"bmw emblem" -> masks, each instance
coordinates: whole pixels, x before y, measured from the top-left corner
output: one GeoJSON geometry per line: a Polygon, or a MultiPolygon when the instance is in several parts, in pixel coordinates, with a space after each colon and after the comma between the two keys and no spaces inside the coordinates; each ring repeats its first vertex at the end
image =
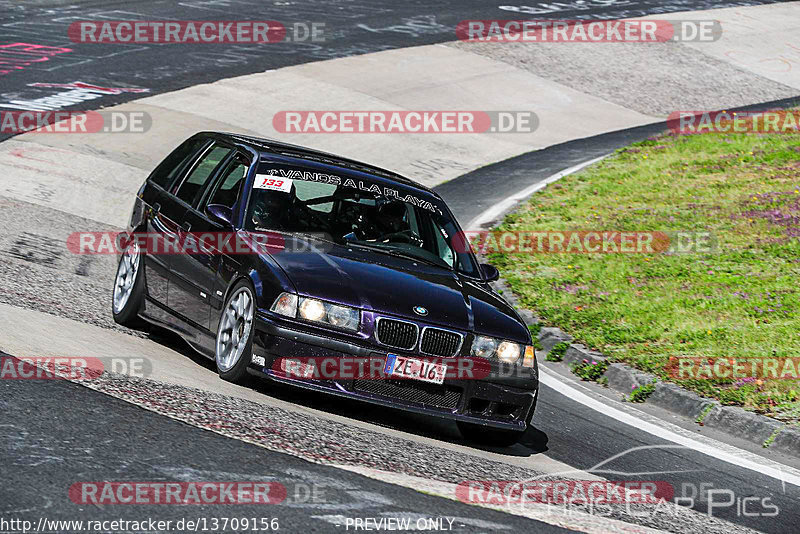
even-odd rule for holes
{"type": "Polygon", "coordinates": [[[424,316],[428,315],[428,311],[425,307],[419,306],[414,306],[413,311],[417,314],[421,316],[424,316]]]}

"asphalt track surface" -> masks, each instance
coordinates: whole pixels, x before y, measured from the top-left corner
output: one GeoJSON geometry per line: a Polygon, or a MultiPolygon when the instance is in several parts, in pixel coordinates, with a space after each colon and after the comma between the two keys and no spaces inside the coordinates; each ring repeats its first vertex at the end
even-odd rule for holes
{"type": "MultiPolygon", "coordinates": [[[[696,0],[578,0],[558,3],[526,3],[537,8],[535,14],[498,9],[497,5],[514,4],[510,2],[487,2],[483,0],[416,0],[397,2],[390,0],[316,0],[264,2],[260,0],[187,0],[180,2],[146,0],[141,2],[45,0],[34,2],[0,1],[0,46],[22,43],[64,48],[70,51],[51,55],[48,60],[16,65],[9,74],[0,75],[0,105],[15,100],[28,100],[54,95],[54,89],[30,84],[62,84],[77,81],[110,87],[147,89],[151,95],[230,77],[314,61],[455,40],[455,26],[463,20],[480,19],[557,18],[561,19],[628,18],[660,13],[773,3],[767,0],[728,1],[696,0]],[[66,36],[69,24],[76,21],[141,20],[277,20],[288,29],[285,42],[265,44],[119,44],[75,43],[66,36]],[[312,42],[295,24],[307,25],[323,24],[323,41],[312,42]]],[[[71,110],[96,109],[135,99],[139,94],[124,92],[71,106],[71,110]]],[[[1,140],[9,134],[0,134],[1,140]]]]}
{"type": "Polygon", "coordinates": [[[3,381],[0,403],[4,413],[2,439],[4,474],[0,495],[5,517],[27,517],[36,524],[43,515],[48,520],[94,520],[123,519],[137,522],[149,517],[167,520],[232,517],[278,519],[280,532],[317,532],[336,529],[322,517],[403,517],[412,519],[436,517],[452,519],[454,532],[518,531],[559,532],[567,530],[496,511],[483,509],[376,480],[331,467],[312,464],[290,455],[273,452],[153,414],[125,402],[65,381],[3,381]],[[67,488],[77,481],[117,480],[121,477],[128,481],[237,481],[278,482],[286,488],[286,498],[279,505],[213,504],[170,506],[157,504],[109,507],[63,503],[67,488]]]}
{"type": "MultiPolygon", "coordinates": [[[[289,502],[270,513],[281,519],[281,531],[330,531],[330,516],[395,516],[402,514],[457,517],[461,532],[512,530],[546,532],[556,527],[435,497],[251,445],[157,415],[108,396],[64,381],[0,381],[2,414],[0,438],[0,516],[39,518],[44,507],[51,518],[76,519],[156,516],[160,518],[231,515],[230,508],[80,507],[66,499],[66,489],[77,480],[147,480],[167,478],[193,480],[256,479],[284,481],[287,485],[320,484],[327,486],[325,503],[289,502]]],[[[0,101],[36,98],[46,93],[27,84],[81,81],[112,86],[148,88],[152,94],[232,76],[321,59],[452,40],[452,26],[468,18],[515,18],[486,2],[333,2],[277,3],[266,10],[261,2],[145,2],[139,3],[77,2],[42,2],[26,4],[0,2],[2,43],[24,42],[74,48],[72,53],[0,77],[0,101]],[[178,56],[167,46],[80,45],[64,40],[65,26],[74,19],[200,19],[231,18],[232,11],[250,19],[268,18],[286,22],[325,22],[331,43],[269,45],[270,54],[215,44],[178,56]]],[[[800,522],[800,489],[767,476],[723,462],[688,449],[654,448],[624,454],[611,465],[630,479],[670,481],[676,489],[684,484],[733,490],[737,498],[768,498],[781,509],[777,517],[744,517],[734,507],[715,511],[715,516],[762,532],[793,533],[800,522]]],[[[544,386],[533,427],[509,456],[543,454],[582,471],[635,447],[669,445],[666,441],[594,411],[544,386]]],[[[657,132],[660,128],[648,127],[555,146],[480,170],[438,187],[464,225],[497,201],[553,173],[657,132]]],[[[761,3],[761,2],[689,2],[595,2],[592,8],[536,14],[543,18],[629,17],[652,13],[761,3]]],[[[421,420],[408,416],[364,416],[353,403],[326,400],[326,410],[412,432],[421,420]]],[[[85,103],[86,108],[111,105],[136,97],[130,93],[85,103]]],[[[453,440],[451,428],[427,433],[444,441],[453,440]]],[[[264,515],[264,511],[241,507],[239,516],[264,515]]],[[[707,502],[699,501],[694,509],[705,513],[707,502]]]]}

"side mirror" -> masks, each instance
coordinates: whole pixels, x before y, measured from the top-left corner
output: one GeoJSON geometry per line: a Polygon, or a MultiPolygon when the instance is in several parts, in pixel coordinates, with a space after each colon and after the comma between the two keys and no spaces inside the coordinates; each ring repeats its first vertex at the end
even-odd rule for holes
{"type": "Polygon", "coordinates": [[[209,204],[207,207],[207,212],[210,218],[215,222],[229,228],[233,226],[232,220],[233,216],[232,210],[226,206],[218,204],[209,204]]]}
{"type": "Polygon", "coordinates": [[[500,276],[498,269],[492,265],[488,264],[481,264],[480,269],[482,273],[485,280],[491,282],[498,280],[500,276]]]}

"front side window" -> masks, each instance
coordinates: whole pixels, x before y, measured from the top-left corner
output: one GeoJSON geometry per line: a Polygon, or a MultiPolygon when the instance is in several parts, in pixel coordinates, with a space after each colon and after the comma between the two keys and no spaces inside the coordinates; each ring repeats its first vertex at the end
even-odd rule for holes
{"type": "Polygon", "coordinates": [[[286,167],[270,165],[260,167],[249,200],[245,223],[247,229],[253,231],[280,231],[290,233],[315,234],[339,244],[367,248],[386,254],[403,256],[474,276],[478,272],[472,255],[456,242],[455,236],[460,231],[449,212],[439,199],[415,190],[407,190],[398,185],[387,186],[362,180],[286,167]]]}
{"type": "Polygon", "coordinates": [[[228,156],[232,150],[226,147],[216,146],[211,149],[199,160],[180,186],[176,194],[177,197],[192,206],[196,205],[203,193],[205,186],[209,183],[210,179],[218,165],[228,156]]]}

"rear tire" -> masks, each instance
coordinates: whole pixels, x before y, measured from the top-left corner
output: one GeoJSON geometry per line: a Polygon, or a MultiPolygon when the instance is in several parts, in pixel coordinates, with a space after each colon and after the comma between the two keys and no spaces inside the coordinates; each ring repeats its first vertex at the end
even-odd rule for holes
{"type": "Polygon", "coordinates": [[[132,329],[147,330],[147,323],[138,316],[144,300],[144,256],[135,240],[123,253],[119,263],[112,294],[112,313],[114,321],[118,324],[132,329]]]}
{"type": "Polygon", "coordinates": [[[221,314],[216,336],[215,351],[215,360],[218,373],[222,379],[239,384],[246,382],[248,378],[247,369],[252,357],[252,351],[254,332],[254,325],[253,321],[256,304],[254,291],[248,281],[240,281],[231,290],[221,314]]]}

